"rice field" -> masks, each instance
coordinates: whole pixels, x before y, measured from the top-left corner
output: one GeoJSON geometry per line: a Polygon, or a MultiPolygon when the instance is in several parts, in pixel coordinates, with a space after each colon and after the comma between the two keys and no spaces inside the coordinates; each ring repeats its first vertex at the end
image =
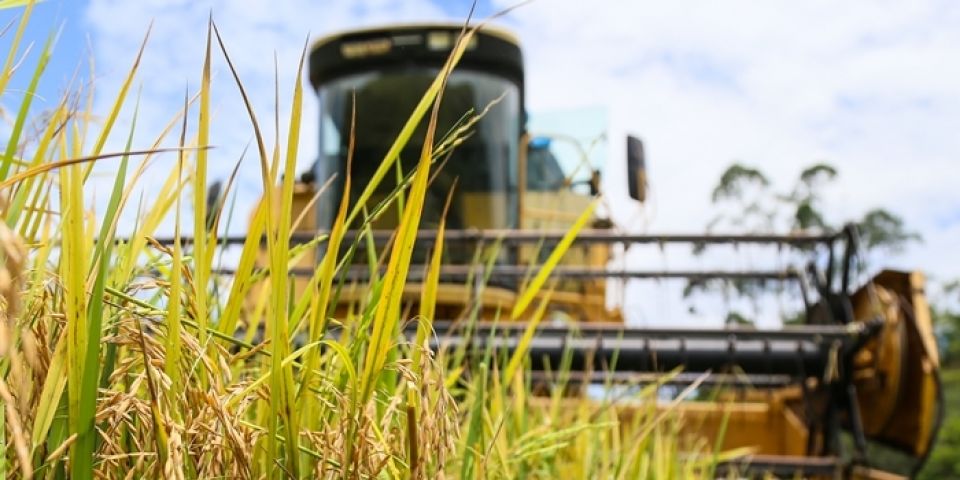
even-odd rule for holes
{"type": "MultiPolygon", "coordinates": [[[[262,178],[263,205],[252,217],[232,281],[216,276],[220,211],[208,212],[205,194],[211,143],[211,61],[216,55],[230,62],[229,43],[211,22],[197,79],[198,91],[185,98],[182,110],[149,145],[133,144],[138,106],[134,88],[143,48],[130,50],[130,68],[119,91],[96,93],[113,99],[109,111],[92,111],[93,86],[79,79],[50,110],[31,116],[31,103],[52,51],[52,43],[35,48],[26,58],[22,37],[33,7],[27,3],[19,20],[3,33],[11,41],[0,82],[12,126],[0,162],[0,304],[0,404],[0,473],[7,478],[609,478],[710,478],[723,455],[710,454],[711,446],[679,440],[680,418],[656,407],[657,385],[634,390],[624,400],[570,395],[562,381],[540,396],[533,393],[522,348],[510,358],[488,351],[474,356],[428,349],[444,237],[436,238],[419,312],[404,312],[401,295],[410,263],[426,187],[440,153],[468,132],[471,117],[450,135],[437,136],[436,105],[442,100],[444,83],[474,31],[468,30],[385,157],[370,185],[346,185],[361,191],[358,204],[342,201],[333,230],[305,247],[292,247],[288,240],[299,219],[291,207],[304,92],[300,81],[284,96],[291,115],[254,111],[241,77],[229,66],[256,133],[255,151],[262,178]],[[367,286],[365,300],[346,317],[334,318],[345,247],[365,239],[347,237],[347,230],[368,230],[374,215],[402,199],[402,221],[391,243],[372,260],[386,265],[386,273],[367,286]],[[416,127],[426,122],[428,136],[417,167],[391,197],[375,205],[366,204],[377,183],[393,173],[393,163],[416,127]],[[309,247],[325,251],[310,280],[311,295],[295,298],[287,271],[309,247]],[[112,185],[106,207],[96,212],[88,194],[92,168],[101,161],[111,164],[112,185]],[[155,197],[142,202],[137,195],[148,165],[159,159],[173,165],[155,197]],[[271,146],[261,134],[262,122],[280,124],[285,133],[271,146]],[[169,248],[152,240],[166,224],[173,224],[176,241],[169,248]],[[28,92],[9,93],[7,87],[13,75],[30,77],[28,92]],[[410,321],[418,321],[416,341],[403,341],[398,331],[410,321]],[[258,291],[263,315],[250,315],[246,299],[258,291]],[[107,151],[108,139],[126,139],[122,151],[107,151]],[[626,400],[633,406],[627,418],[614,403],[626,400]],[[121,215],[136,211],[134,225],[121,225],[121,215]],[[129,125],[118,121],[121,112],[133,112],[129,125]],[[253,331],[263,331],[262,341],[251,341],[253,331]],[[340,336],[326,335],[332,326],[340,327],[340,336]]],[[[565,248],[562,241],[545,268],[526,285],[517,308],[502,315],[505,320],[543,311],[533,302],[565,248]]],[[[575,236],[583,220],[567,234],[575,236]]]]}

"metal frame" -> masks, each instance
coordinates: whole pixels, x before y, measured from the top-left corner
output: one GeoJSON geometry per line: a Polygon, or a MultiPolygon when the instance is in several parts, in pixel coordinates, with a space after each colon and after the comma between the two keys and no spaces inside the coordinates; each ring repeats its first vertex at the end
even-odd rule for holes
{"type": "MultiPolygon", "coordinates": [[[[860,244],[856,228],[852,225],[835,234],[812,235],[734,234],[665,234],[661,235],[625,234],[599,229],[580,231],[573,244],[580,246],[602,244],[623,246],[680,244],[699,245],[773,245],[803,251],[826,252],[826,266],[820,267],[813,255],[805,268],[776,271],[701,271],[614,269],[560,265],[552,273],[559,278],[585,280],[607,278],[632,279],[664,279],[799,282],[809,325],[797,329],[771,330],[721,329],[713,330],[647,329],[586,325],[571,327],[540,326],[530,345],[530,358],[534,372],[544,372],[560,364],[564,354],[572,355],[573,370],[603,372],[637,380],[638,374],[661,372],[682,365],[687,372],[708,372],[728,381],[737,377],[727,373],[741,373],[772,381],[759,383],[775,389],[787,378],[802,385],[807,411],[814,412],[814,397],[827,400],[826,414],[819,418],[810,414],[808,454],[842,457],[839,434],[844,422],[854,436],[854,462],[863,462],[866,457],[866,442],[852,378],[852,356],[879,331],[883,320],[855,321],[849,299],[860,244]],[[828,364],[836,365],[838,374],[810,390],[804,379],[822,375],[828,364]],[[817,452],[812,440],[818,430],[825,441],[817,452]],[[843,256],[835,254],[839,246],[843,256]]],[[[466,335],[451,323],[437,322],[432,347],[457,346],[481,351],[490,345],[502,352],[513,352],[524,325],[473,325],[473,331],[466,335]]],[[[455,230],[444,233],[447,247],[498,244],[506,247],[508,254],[525,245],[547,248],[560,242],[567,233],[515,230],[455,230]]],[[[443,265],[440,274],[441,282],[460,282],[473,278],[500,279],[513,284],[537,271],[538,267],[496,264],[487,269],[471,265],[443,265]]],[[[370,268],[349,267],[339,273],[352,282],[369,280],[370,268]]],[[[300,245],[315,241],[322,235],[295,233],[290,238],[291,244],[300,245]]],[[[369,232],[377,246],[390,245],[392,231],[369,232]]],[[[221,237],[217,244],[227,247],[246,243],[247,237],[221,237]]],[[[422,245],[436,238],[437,231],[422,230],[416,236],[422,245]]],[[[311,275],[314,270],[294,268],[287,273],[294,276],[311,275]]],[[[421,269],[410,269],[411,281],[422,279],[421,269]]],[[[174,238],[157,238],[158,244],[173,244],[174,238]]],[[[234,271],[223,268],[215,273],[230,275],[234,271]]],[[[362,232],[350,231],[346,238],[358,237],[362,232]]],[[[181,238],[181,244],[189,245],[191,238],[181,238]]]]}
{"type": "MultiPolygon", "coordinates": [[[[554,270],[554,276],[560,278],[583,279],[617,278],[622,279],[683,279],[695,281],[722,279],[737,281],[799,281],[807,313],[813,305],[810,296],[814,291],[831,303],[831,322],[846,323],[854,319],[834,300],[848,294],[851,286],[854,262],[859,248],[859,240],[854,226],[849,225],[840,232],[832,234],[621,234],[605,229],[582,230],[573,240],[574,245],[585,246],[596,244],[622,245],[626,248],[635,245],[665,245],[670,244],[715,245],[764,244],[801,250],[822,247],[826,247],[828,258],[826,269],[820,270],[812,260],[805,270],[791,269],[776,271],[701,271],[614,269],[584,267],[560,266],[554,270]],[[837,265],[834,252],[837,243],[843,243],[844,251],[842,263],[837,265]]],[[[447,247],[492,244],[498,244],[511,248],[527,245],[551,246],[561,241],[567,232],[555,231],[495,230],[466,229],[445,231],[444,240],[447,247]]],[[[498,264],[487,270],[480,266],[464,265],[445,265],[440,273],[442,281],[462,281],[473,275],[488,275],[494,278],[520,279],[531,274],[531,269],[515,265],[498,264]]],[[[296,232],[290,236],[290,245],[304,245],[323,237],[324,233],[310,233],[296,232]]],[[[393,231],[369,231],[376,246],[386,246],[393,237],[393,231]]],[[[219,238],[217,244],[223,247],[242,245],[248,240],[246,236],[229,236],[219,238]]],[[[346,274],[347,279],[358,281],[367,280],[369,268],[352,268],[346,274]]],[[[423,242],[435,239],[438,233],[434,230],[422,230],[417,233],[417,240],[423,242]]],[[[312,275],[311,269],[290,269],[289,274],[296,276],[312,275]]],[[[171,237],[155,238],[160,245],[172,245],[175,239],[171,237]]],[[[225,267],[214,272],[229,276],[235,271],[225,267]]],[[[346,238],[355,238],[364,232],[353,230],[347,232],[346,238]]],[[[190,245],[194,239],[187,237],[180,237],[181,245],[190,245]]],[[[411,275],[415,281],[421,273],[412,268],[411,275]]]]}
{"type": "MultiPolygon", "coordinates": [[[[789,375],[795,380],[805,379],[807,374],[821,375],[831,362],[834,348],[841,355],[850,355],[881,330],[883,319],[873,319],[847,325],[791,327],[779,330],[757,330],[738,328],[708,329],[644,329],[599,325],[538,325],[528,345],[531,371],[545,371],[556,368],[567,360],[573,371],[635,372],[664,372],[682,366],[685,372],[742,373],[764,375],[789,375]]],[[[435,334],[430,348],[461,348],[482,353],[489,347],[502,354],[512,355],[525,331],[527,325],[512,323],[482,323],[466,325],[448,321],[441,321],[431,324],[435,334]]],[[[404,333],[411,340],[416,337],[417,322],[409,322],[404,333]]],[[[850,376],[844,376],[842,384],[847,385],[850,376]]]]}
{"type": "MultiPolygon", "coordinates": [[[[709,244],[773,244],[796,246],[794,247],[830,244],[841,238],[841,234],[666,234],[624,234],[605,229],[588,229],[580,232],[572,241],[576,244],[605,243],[610,244],[666,244],[670,243],[709,244]]],[[[565,231],[496,230],[462,229],[463,230],[447,230],[444,235],[445,242],[449,244],[464,242],[492,242],[497,241],[508,245],[545,243],[550,244],[557,243],[566,235],[565,231]]],[[[290,235],[291,245],[306,244],[324,236],[324,232],[312,233],[295,232],[290,235]]],[[[370,233],[377,245],[383,245],[393,237],[393,231],[375,230],[370,233]]],[[[227,236],[218,238],[219,245],[241,245],[247,241],[247,236],[227,236]]],[[[416,239],[420,241],[435,239],[438,232],[434,230],[419,230],[416,239]]],[[[161,245],[173,245],[174,237],[158,237],[154,239],[161,245]]],[[[346,239],[361,235],[361,231],[351,230],[345,233],[346,239]]],[[[192,243],[192,237],[181,237],[180,242],[185,245],[192,243]]]]}

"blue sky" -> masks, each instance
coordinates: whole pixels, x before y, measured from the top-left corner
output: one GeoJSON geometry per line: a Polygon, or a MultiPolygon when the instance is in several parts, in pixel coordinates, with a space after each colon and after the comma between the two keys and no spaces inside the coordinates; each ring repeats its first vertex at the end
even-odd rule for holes
{"type": "MultiPolygon", "coordinates": [[[[85,3],[67,0],[49,0],[40,5],[35,6],[30,23],[25,34],[25,40],[36,44],[35,49],[39,50],[50,35],[60,31],[55,50],[55,56],[49,64],[45,80],[42,85],[44,89],[43,97],[56,99],[59,88],[64,87],[68,80],[73,77],[78,65],[86,72],[84,60],[88,57],[89,47],[87,40],[88,31],[83,21],[85,3]]],[[[20,17],[21,9],[0,12],[0,24],[5,25],[12,20],[20,17]]],[[[12,79],[11,87],[16,90],[23,90],[29,81],[29,75],[17,75],[12,79]]],[[[11,35],[5,35],[0,41],[5,55],[8,50],[11,35]]]]}
{"type": "MultiPolygon", "coordinates": [[[[722,170],[734,160],[759,166],[783,187],[807,164],[827,160],[840,169],[840,181],[825,191],[831,220],[842,222],[878,205],[897,212],[926,239],[902,255],[883,259],[887,265],[923,269],[940,278],[960,277],[960,162],[960,61],[960,3],[948,0],[901,2],[873,0],[787,2],[684,0],[672,2],[600,0],[536,0],[498,22],[514,30],[523,42],[527,72],[528,107],[535,116],[560,111],[605,111],[609,129],[604,185],[610,210],[622,230],[700,231],[714,212],[708,193],[722,170]],[[645,208],[628,201],[622,181],[623,137],[627,133],[639,134],[646,141],[653,199],[645,208]]],[[[40,44],[55,26],[65,24],[40,96],[53,100],[92,47],[99,98],[106,103],[119,84],[151,19],[155,26],[140,73],[143,95],[138,143],[148,144],[179,105],[185,88],[197,87],[206,18],[211,9],[262,118],[272,113],[273,53],[277,52],[281,67],[281,92],[290,92],[296,58],[304,39],[342,29],[395,21],[460,20],[469,9],[470,1],[392,0],[140,0],[50,0],[38,5],[28,38],[40,44]]],[[[215,176],[225,177],[252,136],[223,62],[215,63],[215,176]]],[[[315,151],[316,104],[307,99],[302,146],[305,166],[315,151]]],[[[237,212],[245,212],[259,191],[256,165],[249,161],[242,167],[240,187],[249,193],[237,212]]],[[[482,17],[514,2],[508,0],[481,1],[477,13],[482,17]]],[[[6,110],[19,104],[14,91],[0,101],[6,110]]],[[[635,262],[664,262],[653,254],[635,262]]],[[[26,82],[20,74],[12,87],[26,82]]],[[[13,17],[5,11],[0,24],[13,17]]]]}

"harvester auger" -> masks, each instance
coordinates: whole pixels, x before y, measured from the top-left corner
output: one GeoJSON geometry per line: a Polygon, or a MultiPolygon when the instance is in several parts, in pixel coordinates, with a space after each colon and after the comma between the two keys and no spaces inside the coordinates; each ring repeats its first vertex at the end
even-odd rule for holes
{"type": "MultiPolygon", "coordinates": [[[[554,285],[546,319],[536,329],[527,358],[532,375],[549,384],[552,369],[566,361],[576,383],[583,385],[611,379],[628,383],[662,382],[663,373],[679,369],[668,381],[721,389],[714,401],[684,401],[678,408],[692,432],[710,438],[727,422],[722,448],[753,447],[755,455],[727,467],[791,477],[900,478],[882,470],[886,452],[897,451],[918,468],[932,447],[943,409],[938,375],[939,361],[921,274],[884,271],[866,280],[856,267],[859,256],[857,230],[851,226],[833,235],[642,235],[617,233],[609,219],[594,217],[553,272],[554,285]],[[788,282],[796,284],[804,306],[796,324],[776,330],[739,327],[701,329],[631,328],[622,320],[631,313],[606,306],[608,279],[677,279],[689,281],[788,282]],[[792,250],[810,263],[782,271],[664,271],[609,267],[612,250],[667,244],[698,246],[757,244],[792,250]]],[[[524,71],[518,40],[506,31],[487,27],[473,36],[448,83],[438,112],[439,130],[453,129],[467,111],[486,112],[434,173],[425,201],[415,262],[425,261],[452,185],[457,181],[446,218],[445,253],[437,296],[434,347],[466,345],[480,350],[491,342],[501,351],[512,352],[527,326],[524,322],[493,321],[515,304],[525,278],[538,267],[599,190],[599,172],[565,164],[553,154],[550,138],[532,137],[525,128],[524,71]],[[490,260],[477,263],[478,250],[490,260]],[[462,322],[467,310],[475,321],[462,322]]],[[[320,102],[319,159],[294,187],[293,212],[304,219],[291,241],[308,243],[332,225],[347,175],[355,185],[366,185],[422,94],[442,66],[460,37],[461,25],[390,26],[342,33],[316,41],[310,53],[310,79],[320,102]],[[352,168],[347,171],[352,129],[354,142],[352,168]]],[[[632,199],[645,201],[646,184],[642,143],[631,137],[627,143],[627,182],[632,199]]],[[[397,215],[379,215],[359,245],[387,243],[397,222],[397,215]]],[[[422,147],[425,129],[421,127],[399,155],[399,171],[412,172],[422,147]]],[[[423,268],[411,268],[403,300],[413,307],[421,297],[423,268]]],[[[340,273],[352,284],[364,284],[374,272],[367,266],[346,266],[340,273]]],[[[312,274],[322,253],[317,249],[304,255],[290,275],[312,274]]],[[[338,299],[338,315],[360,300],[362,289],[343,289],[338,299]]],[[[386,198],[398,182],[386,182],[367,201],[372,206],[386,198]]],[[[305,294],[306,280],[297,280],[297,295],[305,294]]],[[[246,238],[224,238],[221,244],[243,243],[246,238]]],[[[358,203],[356,188],[350,190],[350,205],[358,203]]],[[[407,326],[406,335],[413,337],[416,323],[407,326]]],[[[345,245],[360,235],[348,231],[345,245]]]]}

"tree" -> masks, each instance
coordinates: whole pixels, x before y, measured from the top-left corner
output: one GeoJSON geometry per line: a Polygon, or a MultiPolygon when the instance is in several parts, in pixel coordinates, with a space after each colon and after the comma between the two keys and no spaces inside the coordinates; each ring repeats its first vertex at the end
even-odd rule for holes
{"type": "Polygon", "coordinates": [[[732,227],[745,227],[753,233],[772,232],[784,227],[796,232],[838,232],[843,224],[850,223],[857,225],[860,232],[863,248],[869,251],[885,249],[898,254],[910,242],[922,240],[919,234],[907,230],[901,217],[883,208],[871,209],[858,219],[851,219],[838,225],[830,223],[824,218],[822,200],[822,188],[837,179],[839,174],[835,167],[826,163],[817,163],[803,169],[789,190],[782,192],[772,191],[769,177],[757,168],[734,163],[724,171],[711,195],[711,201],[718,208],[727,208],[727,212],[718,214],[707,225],[708,232],[725,223],[732,227]]]}
{"type": "Polygon", "coordinates": [[[914,232],[907,231],[901,218],[883,209],[873,209],[866,213],[857,224],[862,243],[862,247],[869,251],[877,249],[885,249],[893,253],[900,253],[908,243],[921,240],[920,235],[914,232]]]}
{"type": "Polygon", "coordinates": [[[791,193],[787,196],[780,198],[783,202],[791,206],[793,211],[793,230],[809,230],[813,229],[824,230],[829,229],[818,207],[820,202],[819,187],[837,177],[837,169],[827,164],[819,163],[805,169],[801,173],[791,193]]]}
{"type": "MultiPolygon", "coordinates": [[[[769,177],[759,169],[735,163],[725,170],[711,194],[711,201],[721,212],[706,226],[709,232],[721,226],[757,233],[768,233],[784,227],[796,232],[827,233],[840,231],[839,224],[831,223],[824,214],[827,208],[823,205],[822,188],[839,177],[838,169],[826,163],[817,163],[802,170],[790,189],[779,193],[773,190],[769,177]]],[[[933,285],[929,288],[931,311],[939,340],[942,367],[941,376],[948,406],[960,401],[960,293],[960,279],[933,285]]],[[[901,217],[883,208],[873,208],[849,222],[856,225],[864,258],[879,252],[900,254],[911,242],[923,241],[918,233],[909,230],[901,217]]],[[[947,478],[960,478],[960,416],[947,406],[946,416],[936,446],[918,479],[947,478]]],[[[734,295],[752,299],[770,289],[769,284],[741,281],[732,282],[690,282],[684,292],[685,297],[701,290],[719,292],[726,296],[734,295]]],[[[732,309],[726,316],[727,325],[750,323],[749,318],[732,309]]],[[[785,319],[786,324],[805,320],[804,312],[797,312],[785,319]]],[[[702,245],[694,250],[699,253],[703,251],[702,245]]]]}
{"type": "Polygon", "coordinates": [[[931,312],[938,335],[943,367],[960,367],[960,279],[941,284],[938,292],[931,296],[931,312]]]}
{"type": "MultiPolygon", "coordinates": [[[[951,415],[948,409],[948,416],[940,430],[937,443],[929,458],[927,463],[917,478],[921,480],[927,480],[955,478],[960,478],[960,418],[951,415]]],[[[955,384],[952,388],[958,388],[955,384]]]]}
{"type": "Polygon", "coordinates": [[[770,184],[769,180],[762,172],[757,169],[735,163],[725,170],[711,196],[711,200],[714,205],[733,205],[738,213],[732,214],[719,214],[708,224],[708,230],[712,230],[716,225],[726,222],[739,229],[770,229],[776,215],[776,210],[770,209],[766,198],[770,184]]]}
{"type": "MultiPolygon", "coordinates": [[[[787,191],[776,191],[767,175],[759,169],[735,162],[724,171],[711,194],[711,203],[720,211],[707,225],[708,233],[721,227],[749,233],[770,233],[785,229],[798,233],[838,233],[846,223],[856,224],[859,233],[863,259],[868,258],[872,252],[883,250],[892,253],[900,253],[909,242],[921,241],[920,235],[907,229],[901,217],[883,208],[875,208],[868,211],[861,217],[838,224],[831,223],[824,214],[823,187],[837,180],[839,173],[835,167],[827,163],[816,163],[803,169],[787,191]]],[[[767,282],[755,280],[711,280],[705,281],[689,282],[684,291],[685,298],[699,291],[721,292],[727,299],[733,296],[754,300],[761,294],[769,291],[771,287],[767,282]]],[[[731,309],[726,318],[728,324],[749,323],[748,317],[731,309]]],[[[702,254],[705,245],[694,245],[694,254],[702,254]]],[[[803,317],[799,315],[787,315],[794,319],[803,317]]]]}

